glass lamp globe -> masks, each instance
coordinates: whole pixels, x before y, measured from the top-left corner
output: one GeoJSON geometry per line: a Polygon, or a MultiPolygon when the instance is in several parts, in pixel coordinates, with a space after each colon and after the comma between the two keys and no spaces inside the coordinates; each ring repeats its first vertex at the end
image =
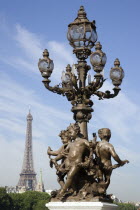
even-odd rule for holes
{"type": "Polygon", "coordinates": [[[67,83],[71,81],[70,75],[64,71],[62,73],[62,77],[61,78],[62,82],[67,83]]]}
{"type": "Polygon", "coordinates": [[[83,6],[81,6],[79,12],[78,10],[78,15],[74,22],[70,24],[69,25],[67,36],[67,37],[69,41],[71,46],[75,49],[83,47],[90,49],[94,46],[94,44],[97,40],[97,35],[96,30],[95,21],[91,22],[90,23],[86,16],[86,13],[83,6]]]}
{"type": "Polygon", "coordinates": [[[96,53],[92,54],[90,58],[92,59],[90,60],[92,65],[95,66],[99,65],[103,65],[103,67],[106,63],[106,59],[107,60],[105,53],[102,57],[99,53],[96,53]]]}
{"type": "Polygon", "coordinates": [[[90,57],[90,61],[93,67],[94,71],[99,72],[101,72],[103,69],[106,63],[107,58],[105,53],[103,53],[101,49],[102,49],[102,44],[101,46],[100,42],[97,42],[95,47],[96,51],[91,53],[90,57]]]}
{"type": "Polygon", "coordinates": [[[51,74],[54,68],[54,64],[52,60],[49,58],[49,54],[47,50],[44,50],[43,55],[43,59],[40,59],[38,63],[38,67],[41,73],[41,74],[45,76],[45,75],[49,77],[51,74]]]}
{"type": "Polygon", "coordinates": [[[110,77],[112,81],[113,85],[117,86],[121,85],[122,81],[124,77],[124,72],[122,68],[120,67],[120,63],[118,59],[116,59],[114,63],[114,66],[116,67],[112,68],[111,67],[110,73],[110,77]]]}
{"type": "Polygon", "coordinates": [[[70,82],[71,80],[70,76],[67,72],[65,75],[65,82],[70,82]]]}

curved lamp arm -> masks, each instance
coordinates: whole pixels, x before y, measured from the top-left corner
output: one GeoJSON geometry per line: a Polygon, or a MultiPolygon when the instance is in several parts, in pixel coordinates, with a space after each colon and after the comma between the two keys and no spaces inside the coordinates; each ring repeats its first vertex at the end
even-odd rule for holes
{"type": "Polygon", "coordinates": [[[97,79],[99,78],[96,79],[95,86],[94,85],[95,91],[96,91],[102,87],[104,82],[105,82],[106,78],[105,80],[102,76],[101,78],[97,79]],[[99,79],[99,83],[98,81],[99,79]]]}
{"type": "Polygon", "coordinates": [[[49,85],[50,81],[49,79],[46,79],[41,82],[43,82],[45,87],[50,91],[54,93],[56,93],[60,95],[62,95],[67,97],[68,101],[70,101],[74,100],[75,96],[75,91],[76,93],[75,89],[71,89],[63,87],[61,88],[60,89],[59,85],[57,85],[53,87],[49,85]]]}
{"type": "Polygon", "coordinates": [[[108,90],[104,92],[100,91],[96,91],[95,90],[94,95],[97,95],[99,98],[99,100],[108,99],[116,97],[119,93],[121,89],[118,87],[114,87],[116,88],[113,88],[114,93],[112,93],[108,90]]]}
{"type": "Polygon", "coordinates": [[[104,82],[106,79],[102,79],[104,78],[101,76],[96,76],[95,74],[96,81],[94,82],[95,81],[92,82],[87,86],[85,88],[89,93],[90,91],[90,95],[93,95],[96,91],[102,87],[104,82]]]}
{"type": "Polygon", "coordinates": [[[49,85],[50,81],[49,78],[47,81],[46,79],[41,82],[43,82],[45,87],[50,91],[54,93],[56,93],[60,95],[64,95],[65,92],[64,89],[59,87],[59,85],[57,85],[53,87],[49,85]]]}

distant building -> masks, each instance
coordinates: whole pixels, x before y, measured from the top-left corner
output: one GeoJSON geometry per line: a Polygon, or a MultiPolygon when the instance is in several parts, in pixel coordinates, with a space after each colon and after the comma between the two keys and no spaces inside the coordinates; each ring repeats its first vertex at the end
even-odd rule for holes
{"type": "Polygon", "coordinates": [[[42,178],[42,170],[40,170],[40,175],[39,180],[36,186],[36,191],[41,192],[45,192],[44,185],[42,178]]]}
{"type": "Polygon", "coordinates": [[[50,193],[54,190],[46,190],[45,192],[49,194],[50,195],[52,194],[50,193]]]}
{"type": "Polygon", "coordinates": [[[119,199],[114,195],[112,193],[111,198],[112,200],[117,203],[122,203],[122,200],[119,199]]]}
{"type": "Polygon", "coordinates": [[[17,190],[20,192],[24,192],[30,190],[35,190],[36,188],[36,174],[34,170],[33,161],[32,141],[32,122],[33,118],[29,109],[29,112],[27,116],[27,127],[26,134],[25,149],[23,163],[22,170],[20,174],[20,178],[18,183],[17,186],[17,190]]]}
{"type": "Polygon", "coordinates": [[[9,186],[5,186],[6,192],[9,193],[17,193],[17,188],[15,187],[10,186],[9,188],[9,186]]]}
{"type": "Polygon", "coordinates": [[[27,188],[24,186],[18,186],[17,189],[17,193],[23,193],[27,191],[27,188]]]}
{"type": "Polygon", "coordinates": [[[135,205],[136,208],[137,206],[137,210],[140,210],[140,202],[136,202],[135,205]]]}

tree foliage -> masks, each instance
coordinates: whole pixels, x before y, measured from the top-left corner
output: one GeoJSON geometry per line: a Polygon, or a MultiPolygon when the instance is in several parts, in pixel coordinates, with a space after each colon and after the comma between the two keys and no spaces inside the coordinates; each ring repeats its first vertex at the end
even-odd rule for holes
{"type": "Polygon", "coordinates": [[[118,207],[118,210],[137,210],[137,207],[136,209],[135,205],[128,203],[117,203],[118,207]]]}
{"type": "Polygon", "coordinates": [[[13,210],[11,209],[19,210],[23,210],[24,208],[24,197],[25,197],[23,192],[22,194],[16,193],[11,193],[9,194],[12,199],[13,203],[13,208],[10,209],[13,210]]]}
{"type": "Polygon", "coordinates": [[[29,192],[25,192],[24,195],[24,210],[28,210],[28,209],[32,210],[32,209],[34,210],[35,209],[38,204],[39,206],[38,201],[40,204],[40,201],[42,201],[42,205],[40,209],[41,210],[41,208],[43,209],[45,205],[45,203],[47,203],[49,201],[50,197],[47,193],[32,191],[27,191],[29,192]]]}
{"type": "MultiPolygon", "coordinates": [[[[5,188],[0,187],[0,209],[5,210],[47,210],[47,207],[46,209],[45,205],[48,201],[49,203],[50,197],[47,193],[43,192],[30,191],[23,193],[13,193],[7,194],[5,188]]],[[[137,210],[137,209],[133,204],[117,203],[118,207],[118,210],[137,210]]]]}
{"type": "Polygon", "coordinates": [[[0,209],[5,210],[47,210],[47,207],[46,209],[45,205],[48,201],[49,203],[50,197],[48,194],[49,193],[42,192],[30,191],[23,193],[13,193],[7,194],[5,188],[0,188],[0,209]]]}
{"type": "Polygon", "coordinates": [[[0,187],[0,209],[4,210],[8,210],[12,208],[13,206],[12,198],[6,193],[6,189],[2,187],[0,187]]]}
{"type": "Polygon", "coordinates": [[[36,205],[33,206],[33,210],[47,210],[49,208],[45,207],[45,205],[47,202],[45,200],[41,200],[37,202],[36,205]]]}

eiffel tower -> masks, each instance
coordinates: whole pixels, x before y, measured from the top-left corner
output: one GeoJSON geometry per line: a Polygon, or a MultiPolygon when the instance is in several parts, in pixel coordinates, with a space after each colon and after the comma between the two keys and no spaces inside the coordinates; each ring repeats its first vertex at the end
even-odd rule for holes
{"type": "Polygon", "coordinates": [[[27,116],[27,125],[26,136],[25,147],[23,163],[22,170],[20,174],[20,178],[17,187],[17,189],[25,189],[25,191],[28,190],[35,190],[37,181],[36,180],[36,174],[34,170],[33,161],[32,141],[32,122],[33,118],[29,109],[29,112],[27,116]]]}

